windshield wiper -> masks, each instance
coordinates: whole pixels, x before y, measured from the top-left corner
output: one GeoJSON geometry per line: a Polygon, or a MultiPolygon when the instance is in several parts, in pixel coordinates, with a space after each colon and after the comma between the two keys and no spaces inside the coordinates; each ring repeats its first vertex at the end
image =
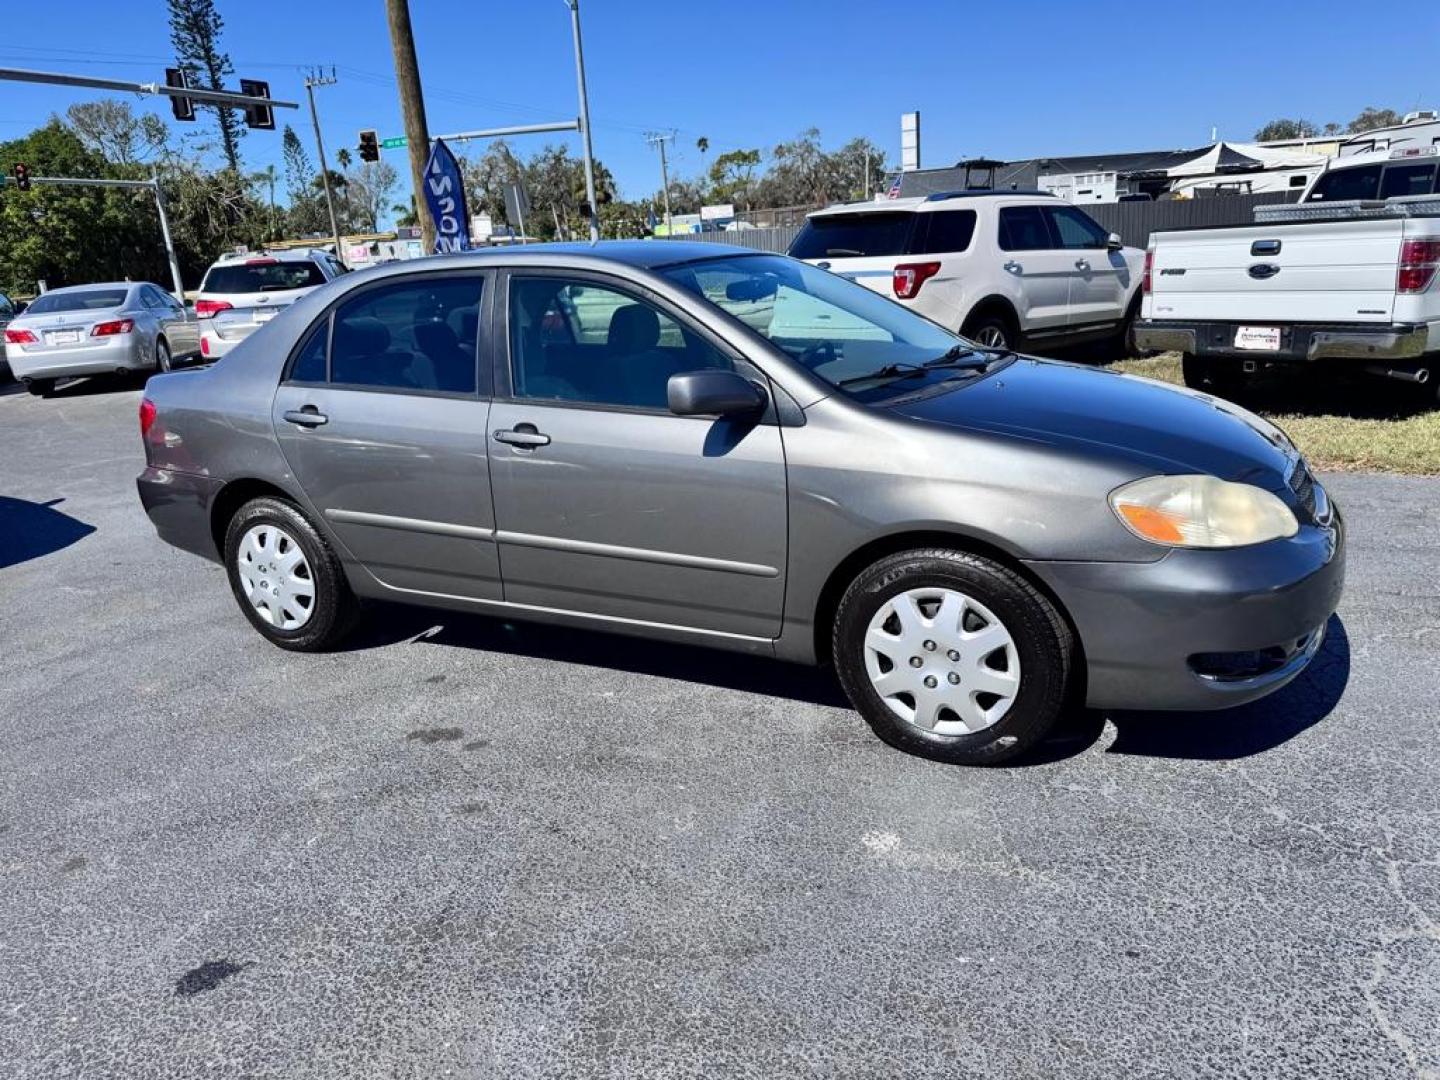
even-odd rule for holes
{"type": "Polygon", "coordinates": [[[850,256],[855,257],[862,256],[863,252],[855,249],[847,248],[827,248],[825,252],[826,256],[850,256]]]}
{"type": "Polygon", "coordinates": [[[966,367],[983,368],[992,362],[988,359],[978,359],[972,362],[961,364],[955,362],[964,357],[997,357],[1009,354],[1007,350],[994,350],[962,343],[958,343],[941,356],[925,362],[923,366],[930,369],[945,367],[966,367]]]}
{"type": "Polygon", "coordinates": [[[863,382],[885,379],[911,378],[928,374],[929,367],[905,363],[891,363],[869,373],[840,380],[836,385],[843,387],[863,382]]]}

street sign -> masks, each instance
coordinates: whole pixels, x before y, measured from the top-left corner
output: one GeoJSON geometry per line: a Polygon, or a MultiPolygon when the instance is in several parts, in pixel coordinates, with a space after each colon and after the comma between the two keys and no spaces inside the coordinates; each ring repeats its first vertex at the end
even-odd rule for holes
{"type": "Polygon", "coordinates": [[[380,145],[381,149],[399,149],[408,147],[408,141],[406,137],[390,137],[381,141],[380,145]]]}

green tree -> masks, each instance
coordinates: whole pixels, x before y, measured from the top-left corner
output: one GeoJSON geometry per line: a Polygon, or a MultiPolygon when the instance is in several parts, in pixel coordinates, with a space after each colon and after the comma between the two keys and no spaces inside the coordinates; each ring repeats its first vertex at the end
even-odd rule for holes
{"type": "Polygon", "coordinates": [[[754,173],[762,161],[759,149],[736,149],[720,154],[711,165],[708,174],[709,189],[708,197],[718,203],[743,203],[747,210],[751,208],[751,195],[754,183],[754,173]]]}
{"type": "MultiPolygon", "coordinates": [[[[186,72],[191,84],[204,89],[223,90],[225,77],[234,73],[229,56],[220,48],[220,37],[224,24],[212,0],[167,0],[172,42],[179,66],[186,72]]],[[[227,107],[203,105],[199,107],[214,110],[223,151],[229,169],[238,174],[240,170],[239,141],[245,130],[235,110],[227,107]]]]}
{"type": "Polygon", "coordinates": [[[1259,142],[1312,138],[1319,134],[1319,129],[1309,120],[1280,118],[1269,122],[1255,132],[1254,141],[1259,142]]]}
{"type": "Polygon", "coordinates": [[[1402,116],[1393,109],[1381,109],[1373,107],[1367,107],[1349,122],[1346,129],[1347,133],[1354,134],[1372,130],[1377,128],[1397,125],[1402,122],[1402,116]]]}

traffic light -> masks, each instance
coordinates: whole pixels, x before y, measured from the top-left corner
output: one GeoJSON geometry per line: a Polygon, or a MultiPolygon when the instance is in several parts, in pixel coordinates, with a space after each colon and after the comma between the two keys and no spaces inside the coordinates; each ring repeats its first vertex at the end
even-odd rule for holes
{"type": "Polygon", "coordinates": [[[359,134],[359,144],[358,148],[360,159],[365,162],[377,162],[380,157],[380,151],[377,133],[375,130],[362,130],[359,134]]]}
{"type": "MultiPolygon", "coordinates": [[[[273,107],[266,105],[248,105],[244,107],[246,127],[254,129],[275,130],[273,107]]],[[[268,82],[245,79],[241,78],[240,83],[240,92],[245,95],[269,99],[270,95],[268,82]]]]}
{"type": "Polygon", "coordinates": [[[14,176],[18,190],[25,192],[31,190],[31,183],[28,171],[28,167],[23,163],[16,163],[14,166],[14,176]]]}
{"type": "MultiPolygon", "coordinates": [[[[171,96],[170,101],[174,118],[181,121],[192,121],[196,119],[195,105],[192,99],[182,96],[171,96]]],[[[166,68],[166,86],[181,88],[187,88],[189,84],[187,76],[181,68],[166,68]]]]}

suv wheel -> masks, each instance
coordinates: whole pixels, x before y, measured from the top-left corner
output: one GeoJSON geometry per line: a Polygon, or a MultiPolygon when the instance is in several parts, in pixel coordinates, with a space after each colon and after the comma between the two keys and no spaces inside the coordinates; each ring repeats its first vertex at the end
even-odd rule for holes
{"type": "Polygon", "coordinates": [[[1015,347],[1018,343],[1018,336],[1002,316],[995,314],[983,314],[972,319],[962,331],[962,335],[977,344],[991,348],[1006,349],[1015,347]]]}
{"type": "Polygon", "coordinates": [[[225,535],[225,565],[232,590],[247,619],[269,642],[294,651],[321,651],[336,645],[353,626],[359,606],[347,583],[340,562],[322,536],[294,504],[272,497],[261,497],[244,504],[231,519],[225,535]]]}
{"type": "Polygon", "coordinates": [[[988,559],[948,548],[902,552],[878,561],[856,577],[839,604],[833,632],[833,654],[839,678],[853,704],[882,740],[900,749],[940,761],[961,764],[994,764],[1013,758],[1035,745],[1054,727],[1066,702],[1074,644],[1069,628],[1051,603],[1021,575],[988,559]]]}

